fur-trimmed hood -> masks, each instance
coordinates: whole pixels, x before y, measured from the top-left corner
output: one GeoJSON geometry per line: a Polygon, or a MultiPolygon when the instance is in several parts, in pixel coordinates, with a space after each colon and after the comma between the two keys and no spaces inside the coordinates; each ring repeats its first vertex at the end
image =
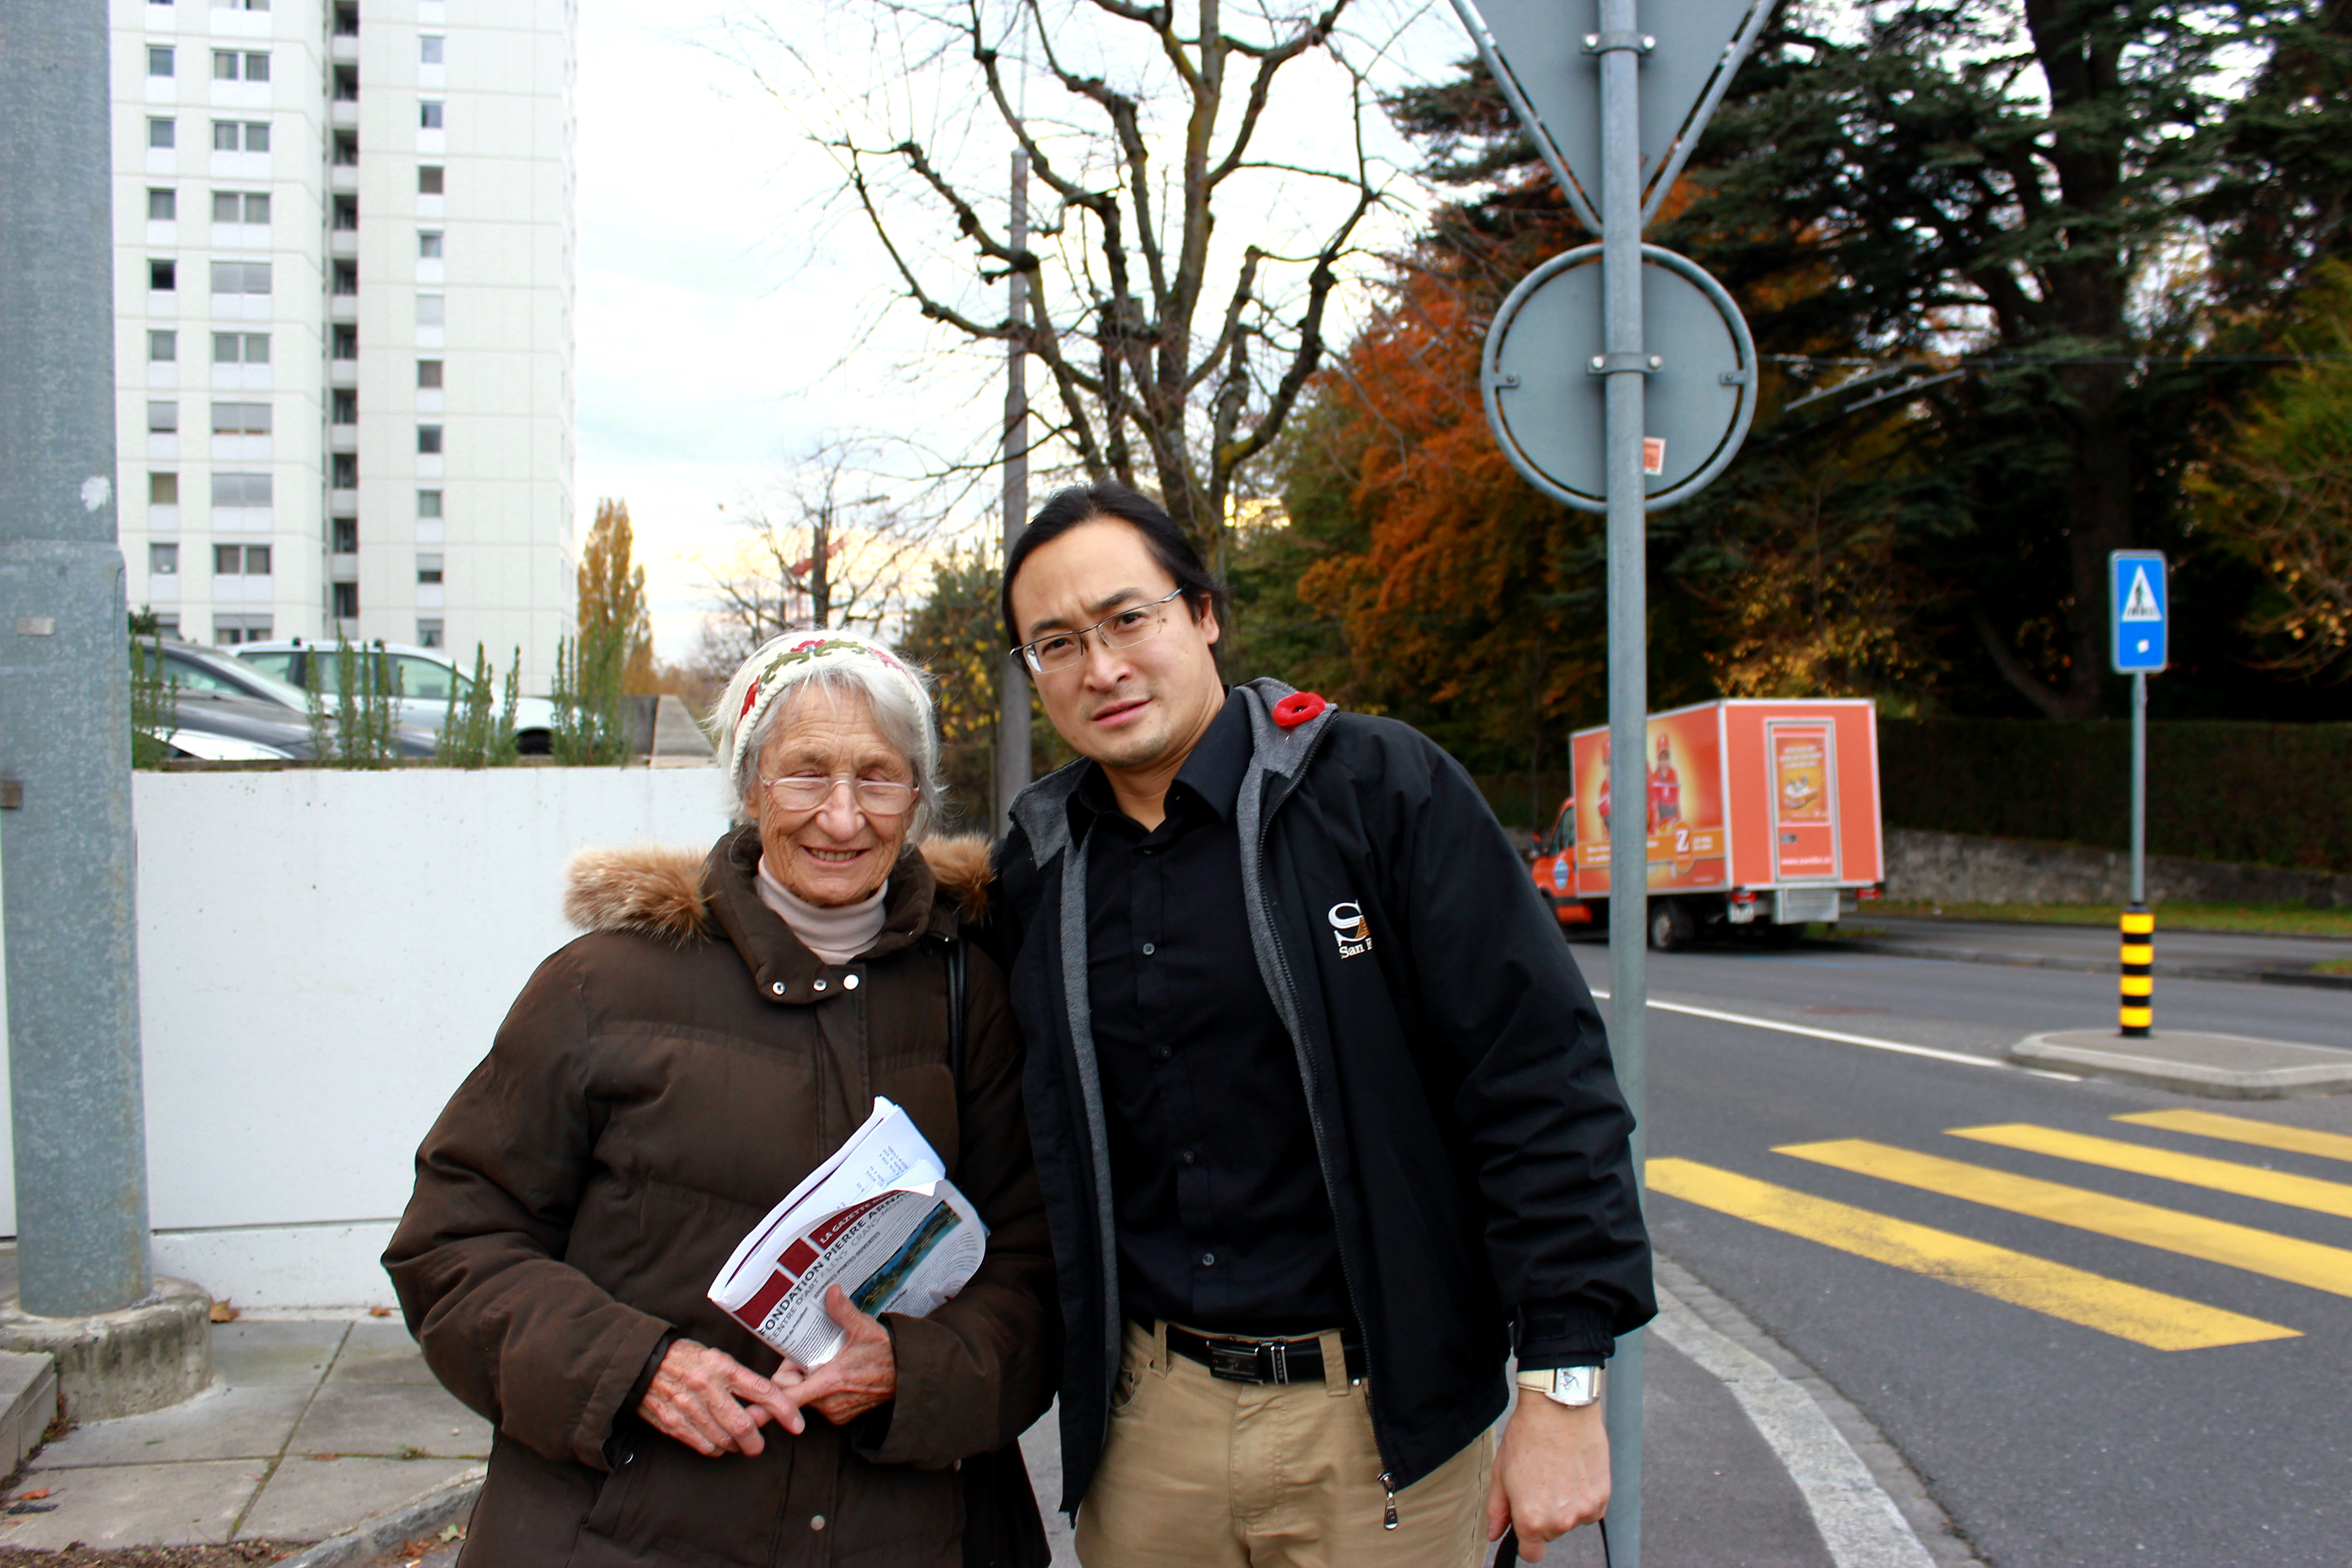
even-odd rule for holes
{"type": "MultiPolygon", "coordinates": [[[[709,851],[674,846],[643,845],[615,849],[583,849],[568,863],[562,909],[567,921],[583,931],[631,931],[681,941],[715,934],[703,880],[709,851]]],[[[991,873],[989,841],[979,835],[929,838],[920,849],[943,897],[951,899],[964,918],[976,921],[984,912],[991,873]]]]}

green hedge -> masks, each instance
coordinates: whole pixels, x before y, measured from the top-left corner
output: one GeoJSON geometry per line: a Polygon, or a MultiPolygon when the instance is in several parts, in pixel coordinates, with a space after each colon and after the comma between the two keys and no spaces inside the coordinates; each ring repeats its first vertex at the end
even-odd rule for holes
{"type": "MultiPolygon", "coordinates": [[[[2127,721],[1882,721],[1879,725],[1885,821],[1888,826],[2122,848],[2128,847],[2129,728],[2127,721]]],[[[2304,725],[2183,721],[2149,723],[2147,846],[2151,854],[2315,869],[2352,870],[2352,724],[2304,725]]]]}

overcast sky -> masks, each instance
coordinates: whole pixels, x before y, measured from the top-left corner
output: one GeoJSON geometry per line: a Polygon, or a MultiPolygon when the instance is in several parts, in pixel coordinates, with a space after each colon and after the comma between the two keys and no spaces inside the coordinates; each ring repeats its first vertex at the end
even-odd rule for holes
{"type": "MultiPolygon", "coordinates": [[[[694,557],[724,549],[733,527],[720,510],[774,494],[802,459],[827,438],[898,434],[965,452],[988,427],[1000,395],[987,360],[941,361],[939,339],[902,300],[893,307],[886,258],[859,222],[839,209],[840,172],[808,131],[829,115],[906,121],[943,144],[971,104],[961,85],[942,95],[908,91],[895,65],[836,29],[860,14],[842,0],[774,0],[757,12],[781,37],[825,48],[823,79],[794,79],[782,50],[725,29],[747,13],[703,0],[583,0],[578,89],[578,525],[583,535],[599,497],[626,498],[647,575],[659,658],[677,660],[691,651],[705,592],[694,557]],[[786,104],[760,86],[750,65],[764,67],[793,97],[786,104]]],[[[1447,7],[1403,5],[1381,18],[1395,43],[1385,72],[1438,74],[1465,50],[1447,7]]],[[[1272,191],[1220,216],[1220,240],[1234,242],[1311,222],[1313,194],[1272,191]]],[[[1331,120],[1305,79],[1294,98],[1278,102],[1266,142],[1291,156],[1331,120]]],[[[962,121],[961,143],[976,166],[1002,167],[1002,132],[982,120],[962,121]]],[[[1403,181],[1399,204],[1367,232],[1379,247],[1412,232],[1420,200],[1403,181]]],[[[1379,152],[1395,163],[1407,154],[1381,127],[1379,152]]],[[[930,258],[951,268],[956,250],[942,235],[930,258]]]]}

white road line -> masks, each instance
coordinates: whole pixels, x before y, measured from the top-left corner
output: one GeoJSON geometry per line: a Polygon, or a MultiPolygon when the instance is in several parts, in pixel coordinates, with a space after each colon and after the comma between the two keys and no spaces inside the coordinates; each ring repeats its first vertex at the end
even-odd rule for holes
{"type": "Polygon", "coordinates": [[[1801,1494],[1836,1568],[1935,1568],[1935,1561],[1874,1475],[1809,1393],[1746,1349],[1709,1326],[1663,1287],[1658,1292],[1660,1312],[1650,1327],[1661,1339],[1722,1383],[1773,1451],[1801,1494]]]}
{"type": "MultiPolygon", "coordinates": [[[[2021,1068],[2004,1060],[1814,1027],[1651,998],[1647,1005],[1653,1008],[1777,1032],[1780,1032],[1969,1066],[2015,1071],[2072,1082],[2083,1081],[2079,1076],[2021,1068]]],[[[1611,993],[1597,988],[1591,993],[1597,998],[1607,999],[1611,993]]]]}

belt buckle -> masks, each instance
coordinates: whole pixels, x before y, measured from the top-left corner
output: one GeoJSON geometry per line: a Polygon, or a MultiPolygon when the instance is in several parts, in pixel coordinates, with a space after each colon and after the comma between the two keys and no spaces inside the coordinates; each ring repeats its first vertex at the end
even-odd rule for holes
{"type": "Polygon", "coordinates": [[[1268,1380],[1262,1370],[1258,1346],[1243,1347],[1233,1343],[1210,1341],[1207,1344],[1213,1378],[1251,1384],[1263,1384],[1268,1380]]]}

